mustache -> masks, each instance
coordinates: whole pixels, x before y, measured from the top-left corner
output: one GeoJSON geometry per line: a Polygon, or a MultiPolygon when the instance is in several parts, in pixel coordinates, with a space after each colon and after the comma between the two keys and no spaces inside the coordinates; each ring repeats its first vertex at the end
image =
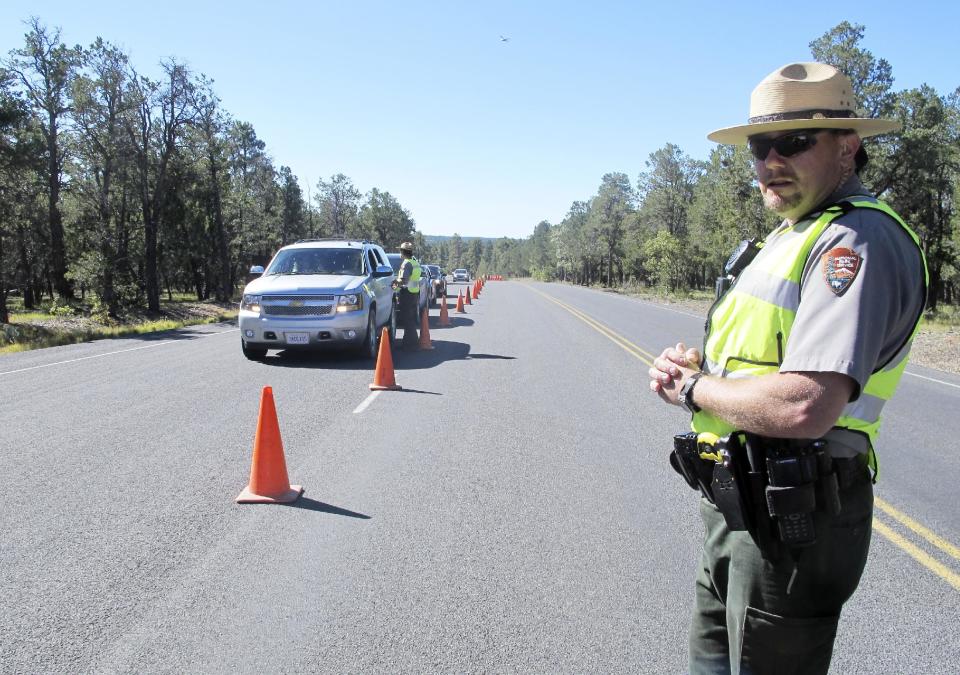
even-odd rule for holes
{"type": "Polygon", "coordinates": [[[778,181],[785,180],[795,180],[795,176],[791,172],[785,171],[779,171],[775,172],[767,172],[766,175],[762,175],[758,176],[758,180],[762,183],[767,184],[778,181]]]}

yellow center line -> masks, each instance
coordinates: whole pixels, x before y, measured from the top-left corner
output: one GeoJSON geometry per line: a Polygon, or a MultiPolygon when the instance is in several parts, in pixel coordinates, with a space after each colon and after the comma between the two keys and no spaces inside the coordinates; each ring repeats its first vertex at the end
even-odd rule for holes
{"type": "Polygon", "coordinates": [[[896,509],[888,503],[879,498],[875,498],[875,505],[885,513],[910,529],[918,535],[954,558],[960,561],[960,549],[937,535],[930,530],[896,509]]]}
{"type": "Polygon", "coordinates": [[[947,581],[955,590],[960,591],[960,575],[954,572],[880,521],[874,517],[873,529],[881,534],[926,567],[947,581]]]}
{"type": "Polygon", "coordinates": [[[615,343],[629,353],[648,365],[652,366],[652,360],[656,357],[597,321],[575,308],[547,294],[528,286],[529,289],[571,313],[615,343]]]}
{"type": "MultiPolygon", "coordinates": [[[[954,572],[879,520],[874,517],[874,530],[899,547],[920,563],[945,580],[957,590],[960,590],[960,575],[954,572]]],[[[656,357],[581,311],[550,295],[536,289],[531,286],[526,286],[532,291],[566,310],[596,330],[629,353],[648,365],[652,366],[652,360],[656,357]]],[[[960,560],[960,549],[909,517],[902,513],[880,498],[875,498],[875,505],[886,514],[902,524],[921,537],[956,559],[960,560]]]]}

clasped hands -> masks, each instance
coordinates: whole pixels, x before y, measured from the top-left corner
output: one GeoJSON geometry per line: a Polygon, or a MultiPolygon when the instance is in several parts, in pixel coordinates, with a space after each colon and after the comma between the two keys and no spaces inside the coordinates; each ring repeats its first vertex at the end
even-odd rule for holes
{"type": "Polygon", "coordinates": [[[652,366],[648,372],[650,378],[649,389],[656,393],[665,401],[674,405],[678,405],[678,397],[681,389],[687,378],[700,370],[701,354],[696,348],[687,348],[683,343],[679,343],[674,347],[664,349],[660,356],[654,359],[652,366]]]}

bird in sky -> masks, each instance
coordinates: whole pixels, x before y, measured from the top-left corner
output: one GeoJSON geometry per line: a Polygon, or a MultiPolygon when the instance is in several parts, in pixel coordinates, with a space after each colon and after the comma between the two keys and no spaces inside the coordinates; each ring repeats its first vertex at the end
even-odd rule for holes
{"type": "Polygon", "coordinates": [[[510,39],[510,37],[506,37],[502,35],[499,36],[501,42],[508,42],[510,39]]]}

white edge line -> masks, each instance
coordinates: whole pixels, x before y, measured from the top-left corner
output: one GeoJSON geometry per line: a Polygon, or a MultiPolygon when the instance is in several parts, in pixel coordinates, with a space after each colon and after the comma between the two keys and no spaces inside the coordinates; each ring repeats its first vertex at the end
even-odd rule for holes
{"type": "Polygon", "coordinates": [[[635,301],[652,307],[698,319],[705,319],[706,315],[697,314],[692,312],[675,308],[668,305],[664,305],[653,301],[646,300],[642,298],[633,298],[635,301]]]}
{"type": "MultiPolygon", "coordinates": [[[[647,305],[648,306],[696,318],[706,318],[700,315],[691,313],[687,311],[674,308],[670,306],[651,301],[638,297],[634,297],[619,295],[617,296],[647,305]]],[[[921,375],[911,372],[908,370],[904,370],[905,374],[922,379],[947,386],[956,388],[960,388],[960,385],[942,380],[921,375]]]]}
{"type": "Polygon", "coordinates": [[[905,370],[904,373],[911,376],[930,381],[936,383],[956,388],[960,388],[960,385],[953,383],[921,375],[905,370]]]}
{"type": "Polygon", "coordinates": [[[354,409],[353,413],[356,414],[362,413],[375,399],[380,393],[380,390],[376,390],[371,392],[365,400],[354,409]]]}
{"type": "MultiPolygon", "coordinates": [[[[96,358],[156,347],[182,342],[182,340],[169,340],[161,342],[122,350],[81,357],[64,361],[49,363],[15,370],[0,372],[0,376],[29,371],[59,365],[63,365],[96,358]]],[[[238,331],[240,328],[197,336],[200,338],[215,336],[238,331]]]]}

